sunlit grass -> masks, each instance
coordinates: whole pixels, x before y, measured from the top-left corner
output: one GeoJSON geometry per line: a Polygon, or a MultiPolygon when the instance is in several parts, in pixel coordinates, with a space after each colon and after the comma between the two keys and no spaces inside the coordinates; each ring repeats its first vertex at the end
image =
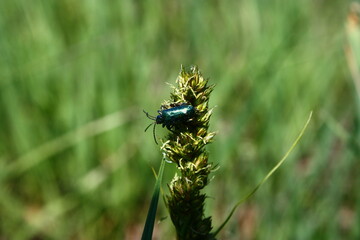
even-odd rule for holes
{"type": "MultiPolygon", "coordinates": [[[[5,1],[1,4],[0,27],[0,239],[140,239],[155,179],[150,168],[158,169],[162,155],[157,151],[151,135],[142,133],[148,121],[142,112],[142,108],[154,113],[168,94],[168,88],[164,82],[173,82],[178,74],[180,65],[197,64],[216,86],[209,107],[215,106],[210,130],[218,131],[216,140],[209,148],[211,161],[222,165],[210,185],[207,209],[216,226],[225,218],[224,214],[261,179],[287,149],[310,110],[314,111],[312,123],[298,147],[285,165],[247,204],[240,207],[221,238],[226,239],[307,239],[359,239],[359,215],[354,212],[360,202],[358,170],[359,143],[359,100],[354,83],[354,65],[348,62],[344,50],[357,56],[357,41],[345,37],[348,6],[347,1],[287,1],[283,0],[261,1],[187,1],[175,2],[145,1],[141,2],[123,1],[109,3],[65,1],[43,1],[32,3],[23,0],[5,1]],[[116,112],[124,113],[111,121],[113,130],[97,132],[107,126],[95,126],[93,130],[99,134],[80,135],[74,134],[100,119],[116,112]],[[55,151],[40,151],[43,147],[56,143],[62,139],[55,151]],[[31,161],[26,160],[29,155],[33,157],[31,161]]],[[[175,236],[168,219],[156,226],[154,236],[175,236]]],[[[164,183],[168,181],[174,169],[168,166],[164,176],[164,183]]],[[[159,216],[167,216],[161,202],[159,216]]],[[[355,23],[352,29],[354,34],[359,27],[355,23]]],[[[167,130],[159,130],[158,135],[163,136],[167,130]]]]}

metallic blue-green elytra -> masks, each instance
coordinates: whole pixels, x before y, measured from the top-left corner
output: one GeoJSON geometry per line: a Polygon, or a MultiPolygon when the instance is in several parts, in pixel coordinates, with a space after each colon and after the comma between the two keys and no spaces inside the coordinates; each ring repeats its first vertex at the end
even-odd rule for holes
{"type": "Polygon", "coordinates": [[[153,133],[155,142],[157,143],[155,134],[155,130],[156,124],[162,124],[162,127],[167,127],[171,132],[171,128],[178,125],[183,124],[189,121],[193,118],[194,118],[196,114],[196,109],[191,105],[184,104],[177,106],[167,109],[162,110],[158,110],[159,115],[155,117],[150,115],[146,112],[144,110],[144,112],[149,119],[154,120],[154,122],[149,125],[145,130],[145,131],[153,124],[154,124],[153,133]]]}

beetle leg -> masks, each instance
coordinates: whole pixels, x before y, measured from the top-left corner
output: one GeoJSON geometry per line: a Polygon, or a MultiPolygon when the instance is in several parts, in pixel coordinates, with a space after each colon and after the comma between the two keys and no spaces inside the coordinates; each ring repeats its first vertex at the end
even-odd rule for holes
{"type": "Polygon", "coordinates": [[[166,128],[173,133],[175,133],[175,131],[173,130],[171,125],[166,125],[166,128]]]}
{"type": "Polygon", "coordinates": [[[156,124],[154,124],[153,131],[153,136],[156,144],[158,145],[158,143],[156,139],[156,131],[155,130],[156,124]]]}
{"type": "Polygon", "coordinates": [[[154,122],[150,124],[145,128],[144,132],[145,131],[146,132],[149,127],[154,124],[156,125],[156,123],[154,122]]]}

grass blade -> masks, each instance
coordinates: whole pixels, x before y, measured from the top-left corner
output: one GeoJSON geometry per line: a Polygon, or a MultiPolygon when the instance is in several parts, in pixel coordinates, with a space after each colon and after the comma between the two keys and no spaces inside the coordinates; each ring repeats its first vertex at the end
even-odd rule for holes
{"type": "Polygon", "coordinates": [[[161,185],[163,173],[165,165],[165,160],[163,159],[160,166],[157,178],[155,185],[153,194],[148,212],[148,213],[147,217],[142,236],[141,240],[151,240],[155,221],[157,208],[161,185]]]}
{"type": "Polygon", "coordinates": [[[237,202],[230,212],[228,216],[225,220],[214,233],[214,236],[216,236],[228,222],[235,211],[237,207],[247,200],[265,183],[269,178],[284,162],[295,147],[296,146],[303,135],[307,127],[310,122],[312,116],[312,112],[311,112],[303,128],[298,136],[289,149],[283,157],[269,172],[252,191],[239,201],[237,202]]]}

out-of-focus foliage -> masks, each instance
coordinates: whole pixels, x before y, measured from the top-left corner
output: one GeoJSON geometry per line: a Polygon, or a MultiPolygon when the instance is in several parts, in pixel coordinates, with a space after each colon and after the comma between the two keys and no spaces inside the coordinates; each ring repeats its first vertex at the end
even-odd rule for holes
{"type": "MultiPolygon", "coordinates": [[[[197,64],[205,77],[216,85],[209,104],[215,107],[210,129],[219,133],[209,148],[210,160],[221,166],[208,188],[207,211],[213,217],[214,225],[220,224],[235,202],[248,193],[288,149],[312,110],[313,120],[301,142],[286,164],[261,188],[253,198],[241,207],[221,234],[220,239],[342,239],[360,239],[360,173],[359,93],[355,90],[359,83],[359,5],[345,0],[325,1],[249,0],[233,1],[169,1],[147,0],[143,1],[3,0],[0,6],[0,239],[140,239],[155,179],[151,171],[152,165],[157,169],[162,157],[150,133],[143,132],[149,121],[142,112],[142,108],[155,115],[161,102],[169,97],[170,89],[164,82],[174,83],[181,65],[197,64]]],[[[173,239],[174,231],[168,218],[156,226],[155,239],[173,239]]],[[[164,183],[173,175],[174,167],[167,164],[164,183]]],[[[160,204],[159,218],[168,215],[164,207],[160,204]]],[[[167,133],[158,128],[160,137],[167,133]]]]}

